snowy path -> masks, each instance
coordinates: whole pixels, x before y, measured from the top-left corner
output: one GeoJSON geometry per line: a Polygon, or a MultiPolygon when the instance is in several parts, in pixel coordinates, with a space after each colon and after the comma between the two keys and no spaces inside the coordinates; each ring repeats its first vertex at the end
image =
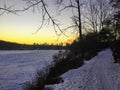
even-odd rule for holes
{"type": "Polygon", "coordinates": [[[93,59],[84,63],[86,64],[81,67],[77,69],[71,70],[62,75],[62,76],[64,80],[64,82],[59,84],[51,85],[46,86],[46,88],[52,88],[52,90],[120,90],[120,65],[116,64],[113,63],[113,60],[112,53],[108,48],[107,50],[100,52],[96,57],[92,58],[93,59]]]}

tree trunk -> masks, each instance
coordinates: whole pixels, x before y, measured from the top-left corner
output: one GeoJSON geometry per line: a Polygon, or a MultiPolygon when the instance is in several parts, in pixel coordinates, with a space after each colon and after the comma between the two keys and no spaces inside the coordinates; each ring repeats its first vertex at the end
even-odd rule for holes
{"type": "Polygon", "coordinates": [[[84,58],[84,54],[83,41],[82,31],[81,20],[81,15],[80,4],[79,0],[76,0],[78,8],[78,13],[79,21],[78,26],[79,24],[78,30],[79,28],[79,40],[81,43],[80,42],[81,46],[81,54],[82,58],[84,58]]]}

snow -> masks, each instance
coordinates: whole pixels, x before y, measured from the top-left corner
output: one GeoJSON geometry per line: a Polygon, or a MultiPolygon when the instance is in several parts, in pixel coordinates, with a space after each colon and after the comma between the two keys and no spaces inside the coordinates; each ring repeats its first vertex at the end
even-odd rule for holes
{"type": "Polygon", "coordinates": [[[28,50],[24,51],[25,50],[9,50],[11,51],[5,50],[1,50],[0,53],[0,55],[13,54],[26,53],[30,53],[32,51],[28,50]]]}
{"type": "Polygon", "coordinates": [[[120,90],[120,65],[118,64],[113,63],[114,60],[113,59],[112,53],[110,49],[106,49],[105,51],[101,51],[97,56],[93,57],[90,61],[86,61],[85,63],[86,64],[81,67],[80,68],[71,70],[67,72],[60,76],[63,78],[64,82],[62,83],[51,85],[46,85],[45,89],[56,90],[120,90]]]}
{"type": "Polygon", "coordinates": [[[26,83],[26,81],[30,81],[35,78],[35,75],[38,70],[42,70],[43,69],[52,62],[53,59],[52,58],[53,55],[59,51],[55,50],[33,50],[23,51],[17,50],[15,51],[0,51],[0,90],[22,90],[24,83],[26,83]]]}

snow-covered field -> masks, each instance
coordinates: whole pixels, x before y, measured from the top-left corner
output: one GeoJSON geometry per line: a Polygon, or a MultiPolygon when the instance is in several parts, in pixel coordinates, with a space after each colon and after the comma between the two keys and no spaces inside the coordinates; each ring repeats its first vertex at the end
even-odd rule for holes
{"type": "Polygon", "coordinates": [[[38,70],[44,69],[44,67],[52,62],[53,59],[52,58],[53,55],[59,51],[55,50],[33,50],[29,51],[30,50],[26,51],[0,51],[0,90],[22,90],[23,84],[27,81],[29,81],[33,79],[35,75],[38,70]]]}
{"type": "Polygon", "coordinates": [[[57,84],[53,85],[49,85],[45,87],[48,88],[52,88],[49,90],[120,90],[120,65],[118,64],[113,63],[113,59],[111,50],[107,49],[107,50],[101,52],[96,56],[89,61],[88,61],[84,63],[86,64],[81,67],[80,68],[71,70],[67,72],[61,76],[64,80],[64,82],[62,83],[57,84]]]}

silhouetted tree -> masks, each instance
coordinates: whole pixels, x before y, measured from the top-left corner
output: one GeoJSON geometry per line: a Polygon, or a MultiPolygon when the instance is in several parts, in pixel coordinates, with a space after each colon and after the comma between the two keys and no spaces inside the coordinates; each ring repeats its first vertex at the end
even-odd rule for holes
{"type": "Polygon", "coordinates": [[[100,31],[103,27],[103,24],[104,20],[105,20],[109,17],[112,12],[112,10],[108,0],[87,0],[88,2],[86,4],[85,10],[86,10],[84,14],[83,12],[83,16],[86,18],[84,20],[85,26],[88,26],[84,28],[89,29],[91,30],[91,31],[96,33],[100,31]]]}

